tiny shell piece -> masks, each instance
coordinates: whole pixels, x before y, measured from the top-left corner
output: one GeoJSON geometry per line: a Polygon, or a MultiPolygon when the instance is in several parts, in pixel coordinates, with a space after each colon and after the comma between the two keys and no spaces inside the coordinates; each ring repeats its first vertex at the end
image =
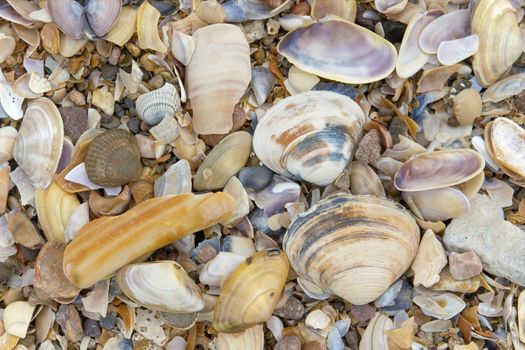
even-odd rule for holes
{"type": "Polygon", "coordinates": [[[191,177],[191,170],[189,162],[184,159],[182,159],[169,167],[161,177],[155,181],[154,190],[155,197],[160,197],[169,195],[191,193],[192,186],[191,177]]]}
{"type": "Polygon", "coordinates": [[[410,268],[414,271],[414,286],[422,285],[427,288],[439,281],[439,274],[446,265],[447,264],[447,260],[444,249],[432,230],[427,230],[421,240],[417,254],[410,268]]]}

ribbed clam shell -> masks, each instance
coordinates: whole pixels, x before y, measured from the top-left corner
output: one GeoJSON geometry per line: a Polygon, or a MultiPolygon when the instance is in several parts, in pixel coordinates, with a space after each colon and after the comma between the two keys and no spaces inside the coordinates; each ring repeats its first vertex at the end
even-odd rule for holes
{"type": "Polygon", "coordinates": [[[420,154],[406,161],[395,175],[394,180],[395,187],[399,190],[404,191],[418,191],[441,188],[455,185],[466,181],[476,176],[484,167],[485,163],[483,158],[478,152],[467,149],[448,149],[450,150],[437,151],[420,154]]]}
{"type": "Polygon", "coordinates": [[[326,185],[334,181],[346,166],[361,136],[365,119],[364,114],[359,105],[346,96],[331,91],[312,91],[285,98],[280,101],[267,111],[255,130],[253,142],[253,148],[258,157],[266,166],[279,174],[310,182],[319,185],[326,185]]]}
{"type": "Polygon", "coordinates": [[[149,92],[138,97],[136,101],[136,108],[138,116],[143,120],[150,125],[156,125],[160,123],[164,117],[168,113],[173,115],[180,110],[181,103],[179,94],[175,86],[166,82],[162,88],[149,92]]]}
{"type": "Polygon", "coordinates": [[[317,285],[324,291],[338,296],[354,304],[363,305],[377,298],[408,269],[417,252],[419,241],[419,227],[410,214],[401,206],[391,201],[379,197],[342,194],[335,194],[321,201],[293,221],[284,237],[283,246],[293,268],[300,277],[317,285]]]}
{"type": "Polygon", "coordinates": [[[286,34],[277,46],[278,52],[284,56],[293,64],[302,70],[324,78],[351,84],[360,84],[378,81],[388,76],[395,68],[397,52],[393,45],[378,35],[356,24],[339,19],[331,19],[307,25],[286,34]]]}
{"type": "Polygon", "coordinates": [[[519,58],[522,53],[522,42],[521,33],[517,21],[515,10],[509,0],[480,0],[477,4],[472,19],[471,27],[472,33],[478,35],[479,39],[479,47],[478,52],[474,55],[472,64],[475,75],[477,79],[482,86],[487,87],[496,82],[508,72],[515,61],[519,58]]]}
{"type": "Polygon", "coordinates": [[[450,12],[437,18],[427,25],[419,37],[419,45],[422,50],[428,54],[436,54],[441,42],[461,38],[470,34],[470,9],[461,9],[459,10],[450,12]]]}
{"type": "Polygon", "coordinates": [[[525,177],[525,130],[513,121],[507,118],[499,117],[491,124],[490,133],[490,142],[487,146],[490,150],[490,152],[494,159],[510,177],[518,175],[518,176],[525,177]]]}
{"type": "Polygon", "coordinates": [[[90,180],[96,184],[110,187],[123,185],[139,178],[142,172],[142,166],[140,160],[140,153],[136,139],[131,133],[121,129],[111,129],[96,137],[92,140],[87,151],[85,162],[86,171],[90,180]]]}
{"type": "Polygon", "coordinates": [[[201,295],[200,290],[193,280],[188,276],[183,267],[174,261],[158,261],[150,263],[131,264],[118,271],[116,280],[122,290],[130,299],[143,306],[153,310],[178,313],[188,313],[200,311],[204,308],[204,301],[201,295]]]}
{"type": "Polygon", "coordinates": [[[46,98],[39,98],[29,102],[27,107],[20,127],[18,137],[15,144],[13,157],[36,189],[43,189],[49,186],[57,168],[62,150],[64,135],[62,119],[60,113],[54,103],[50,100],[46,98]]]}

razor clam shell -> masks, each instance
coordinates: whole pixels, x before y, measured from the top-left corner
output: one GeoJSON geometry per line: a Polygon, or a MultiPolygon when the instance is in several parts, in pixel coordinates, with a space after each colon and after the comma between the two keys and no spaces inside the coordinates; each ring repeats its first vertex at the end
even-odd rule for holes
{"type": "Polygon", "coordinates": [[[520,74],[512,75],[493,84],[484,91],[482,97],[482,102],[499,102],[516,95],[520,93],[525,90],[525,72],[520,74]]]}
{"type": "Polygon", "coordinates": [[[443,188],[422,191],[406,192],[402,192],[402,197],[405,198],[410,197],[413,201],[406,201],[408,204],[413,203],[417,208],[425,221],[443,221],[460,216],[468,211],[470,207],[470,203],[469,200],[462,191],[451,187],[447,187],[443,188]]]}
{"type": "Polygon", "coordinates": [[[48,11],[57,27],[65,34],[74,39],[80,39],[83,37],[84,25],[84,9],[82,5],[74,0],[55,0],[46,2],[48,11]]]}
{"type": "Polygon", "coordinates": [[[372,168],[366,164],[357,161],[353,161],[350,165],[350,188],[353,194],[360,195],[372,195],[380,197],[386,197],[385,191],[381,182],[379,178],[372,168]]]}
{"type": "Polygon", "coordinates": [[[478,51],[479,47],[479,37],[475,34],[473,34],[462,38],[446,41],[441,42],[438,48],[437,54],[437,58],[440,63],[444,65],[452,65],[460,62],[473,55],[478,51]]]}
{"type": "Polygon", "coordinates": [[[504,170],[509,170],[512,172],[510,175],[516,174],[522,177],[525,177],[525,130],[517,124],[511,120],[500,116],[499,118],[495,119],[490,130],[490,147],[495,160],[504,170]]]}
{"type": "Polygon", "coordinates": [[[323,186],[333,182],[346,166],[361,136],[364,123],[364,115],[360,107],[348,97],[330,91],[311,91],[283,99],[268,110],[263,118],[258,124],[254,134],[253,145],[255,153],[265,166],[282,175],[314,183],[323,186]]]}
{"type": "Polygon", "coordinates": [[[470,9],[461,9],[443,15],[437,18],[425,27],[419,38],[419,46],[426,54],[437,54],[439,46],[442,42],[462,38],[470,34],[470,9]]]}
{"type": "Polygon", "coordinates": [[[401,206],[389,200],[372,196],[356,196],[345,194],[335,194],[321,201],[295,219],[288,228],[283,241],[283,246],[293,268],[300,277],[313,283],[326,292],[337,295],[356,305],[362,305],[376,299],[407,270],[416,254],[419,241],[419,228],[410,214],[401,206]]]}
{"type": "MultiPolygon", "coordinates": [[[[311,14],[312,18],[316,19],[320,19],[328,15],[333,15],[342,18],[351,22],[355,22],[357,11],[357,0],[314,0],[311,9],[311,14]]],[[[406,0],[402,0],[406,2],[406,0]]]]}
{"type": "Polygon", "coordinates": [[[136,108],[138,117],[150,125],[158,125],[166,115],[169,114],[173,116],[181,109],[181,103],[179,94],[175,86],[169,83],[165,83],[162,87],[139,96],[136,101],[136,108]]]}
{"type": "Polygon", "coordinates": [[[39,189],[43,189],[49,186],[56,171],[62,150],[64,135],[62,118],[57,108],[53,102],[46,98],[39,98],[30,102],[27,107],[19,130],[19,134],[14,149],[14,158],[35,188],[39,189]]]}
{"type": "Polygon", "coordinates": [[[143,263],[127,265],[118,272],[116,279],[121,289],[130,299],[143,306],[153,310],[177,313],[188,313],[197,312],[203,309],[205,304],[201,296],[200,290],[193,280],[189,277],[183,267],[174,261],[157,261],[149,263],[143,263]]]}
{"type": "Polygon", "coordinates": [[[445,294],[431,295],[427,295],[421,294],[414,297],[413,302],[419,306],[425,315],[434,317],[440,320],[448,320],[460,313],[465,307],[464,301],[456,295],[449,293],[443,293],[445,294]]]}
{"type": "Polygon", "coordinates": [[[221,4],[226,14],[225,21],[228,22],[243,22],[247,20],[260,20],[272,17],[280,13],[287,7],[291,0],[286,0],[276,8],[272,8],[268,6],[267,1],[263,0],[228,0],[221,4]]]}
{"type": "Polygon", "coordinates": [[[108,33],[118,20],[122,10],[122,0],[91,0],[87,2],[85,9],[85,14],[90,27],[97,36],[101,37],[108,33]]]}
{"type": "Polygon", "coordinates": [[[189,162],[185,159],[181,159],[169,167],[163,175],[155,181],[154,188],[154,193],[155,197],[160,197],[168,195],[191,193],[192,184],[191,179],[191,170],[189,162]]]}
{"type": "Polygon", "coordinates": [[[421,191],[446,187],[458,184],[466,181],[476,176],[484,167],[485,163],[480,154],[475,151],[467,149],[448,149],[450,150],[437,151],[420,154],[406,161],[395,175],[394,182],[396,188],[401,191],[421,191]]]}
{"type": "Polygon", "coordinates": [[[193,36],[196,40],[196,47],[190,62],[186,69],[186,82],[188,97],[190,99],[193,111],[193,128],[197,134],[226,134],[232,129],[233,123],[232,117],[235,105],[244,94],[251,80],[251,70],[249,46],[245,34],[236,26],[229,24],[215,24],[198,29],[193,36]],[[215,57],[211,61],[209,57],[215,57]]]}
{"type": "Polygon", "coordinates": [[[378,81],[388,76],[395,69],[397,52],[392,44],[376,34],[356,24],[339,19],[331,19],[308,25],[297,29],[287,34],[282,38],[277,47],[278,52],[299,68],[305,71],[327,79],[353,84],[368,83],[378,81]],[[326,52],[332,53],[327,57],[326,52]],[[361,50],[354,50],[357,46],[361,50]]]}

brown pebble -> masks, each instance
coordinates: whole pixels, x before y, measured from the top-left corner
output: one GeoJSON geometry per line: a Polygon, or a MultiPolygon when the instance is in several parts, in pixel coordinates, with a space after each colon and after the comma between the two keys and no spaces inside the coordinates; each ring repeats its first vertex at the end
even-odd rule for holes
{"type": "Polygon", "coordinates": [[[408,134],[408,128],[407,124],[397,117],[394,117],[391,122],[389,129],[389,131],[392,137],[393,143],[396,144],[400,142],[399,134],[400,135],[407,136],[408,134]]]}
{"type": "Polygon", "coordinates": [[[513,97],[513,103],[515,107],[518,111],[519,113],[524,114],[525,112],[525,91],[522,92],[518,94],[513,97]]]}
{"type": "Polygon", "coordinates": [[[327,349],[326,345],[321,343],[317,341],[309,341],[303,345],[301,349],[304,350],[325,350],[327,349]]]}
{"type": "Polygon", "coordinates": [[[480,259],[474,251],[470,251],[463,253],[458,253],[452,252],[449,256],[450,273],[454,279],[459,280],[465,280],[478,275],[482,272],[483,269],[482,264],[480,259]]]}
{"type": "Polygon", "coordinates": [[[4,263],[0,263],[0,284],[2,284],[6,282],[11,276],[12,272],[11,268],[9,267],[4,263]]]}
{"type": "Polygon", "coordinates": [[[81,342],[83,335],[83,330],[80,317],[78,312],[76,308],[72,304],[64,305],[66,304],[61,304],[56,315],[56,322],[58,323],[69,340],[75,342],[81,342]]]}
{"type": "Polygon", "coordinates": [[[293,14],[296,15],[301,16],[305,16],[310,15],[311,9],[311,8],[308,2],[306,1],[302,1],[293,6],[292,11],[293,14]]]}
{"type": "Polygon", "coordinates": [[[274,349],[277,350],[301,350],[301,342],[299,337],[297,336],[286,336],[288,337],[283,337],[277,344],[274,349]]]}
{"type": "Polygon", "coordinates": [[[287,300],[284,306],[275,310],[274,313],[275,315],[288,320],[298,320],[305,314],[305,309],[302,303],[295,297],[291,296],[287,300]]]}
{"type": "Polygon", "coordinates": [[[350,349],[358,349],[359,339],[359,335],[358,337],[357,331],[353,330],[349,330],[344,337],[350,349]]]}
{"type": "Polygon", "coordinates": [[[373,163],[380,159],[381,153],[381,149],[380,138],[377,130],[372,129],[362,138],[359,144],[355,154],[355,159],[361,161],[365,163],[373,163]]]}
{"type": "Polygon", "coordinates": [[[351,308],[350,312],[352,316],[352,318],[355,318],[359,323],[363,323],[369,320],[373,317],[375,313],[375,309],[370,305],[368,304],[364,304],[366,305],[352,305],[351,308]]]}
{"type": "Polygon", "coordinates": [[[21,212],[15,212],[17,213],[7,214],[7,226],[9,230],[12,234],[16,242],[26,247],[33,247],[43,242],[42,238],[33,224],[25,214],[21,212]]]}
{"type": "Polygon", "coordinates": [[[67,107],[60,107],[59,110],[63,121],[64,127],[64,131],[65,135],[70,137],[73,143],[76,143],[81,135],[88,129],[88,123],[87,112],[83,109],[79,107],[73,106],[67,107]]]}

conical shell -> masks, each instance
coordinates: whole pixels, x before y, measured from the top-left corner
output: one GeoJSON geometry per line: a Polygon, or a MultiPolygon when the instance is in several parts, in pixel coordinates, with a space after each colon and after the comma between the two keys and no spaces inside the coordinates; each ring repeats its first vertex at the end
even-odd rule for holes
{"type": "Polygon", "coordinates": [[[213,326],[218,332],[237,332],[266,321],[270,318],[280,297],[288,275],[289,265],[286,255],[278,249],[270,249],[261,251],[247,259],[236,268],[223,285],[214,313],[213,326]]]}
{"type": "Polygon", "coordinates": [[[478,35],[479,39],[479,48],[477,52],[473,57],[472,66],[477,79],[482,86],[487,87],[494,83],[507,74],[514,62],[519,58],[523,51],[521,33],[517,21],[515,10],[509,0],[479,0],[475,9],[472,18],[471,26],[472,34],[478,35]]]}
{"type": "Polygon", "coordinates": [[[86,171],[90,180],[96,184],[110,187],[123,185],[139,178],[142,172],[142,166],[140,160],[140,151],[136,140],[131,133],[121,129],[111,129],[96,137],[92,140],[88,148],[85,160],[86,171]]]}
{"type": "Polygon", "coordinates": [[[235,333],[219,333],[216,338],[216,346],[217,350],[264,350],[264,334],[262,325],[257,325],[241,332],[235,333]]]}
{"type": "Polygon", "coordinates": [[[150,125],[158,125],[167,114],[173,115],[180,110],[181,101],[177,89],[171,83],[165,83],[162,88],[149,92],[138,97],[136,101],[136,108],[138,116],[143,120],[150,125]]]}
{"type": "Polygon", "coordinates": [[[57,168],[62,150],[64,135],[62,118],[57,108],[53,102],[46,98],[40,98],[30,101],[26,109],[14,150],[14,158],[35,188],[42,189],[48,187],[57,168]]]}
{"type": "Polygon", "coordinates": [[[365,118],[364,114],[359,105],[346,96],[334,92],[324,91],[311,91],[286,98],[280,101],[268,110],[257,126],[254,135],[253,144],[254,150],[258,157],[267,167],[280,174],[324,186],[334,181],[346,166],[361,136],[365,118]]]}
{"type": "Polygon", "coordinates": [[[122,290],[130,299],[143,306],[153,310],[177,313],[190,313],[199,311],[203,309],[205,304],[201,296],[200,290],[193,280],[188,276],[183,267],[174,261],[157,261],[150,263],[130,264],[119,271],[116,278],[119,285],[122,290]]]}
{"type": "Polygon", "coordinates": [[[236,205],[234,199],[230,196],[220,192],[201,195],[184,194],[150,199],[142,202],[121,215],[113,217],[105,217],[94,220],[84,226],[73,240],[66,248],[64,258],[64,272],[71,281],[80,288],[86,288],[106,278],[124,266],[164,246],[174,242],[187,235],[211,226],[231,217],[236,205]]]}
{"type": "Polygon", "coordinates": [[[417,252],[419,241],[419,227],[410,214],[401,206],[391,201],[379,197],[342,194],[335,194],[321,201],[295,219],[289,227],[283,241],[283,246],[293,268],[300,277],[315,284],[325,292],[339,296],[353,304],[362,305],[374,300],[386,291],[390,285],[400,277],[409,267],[417,252]]]}

